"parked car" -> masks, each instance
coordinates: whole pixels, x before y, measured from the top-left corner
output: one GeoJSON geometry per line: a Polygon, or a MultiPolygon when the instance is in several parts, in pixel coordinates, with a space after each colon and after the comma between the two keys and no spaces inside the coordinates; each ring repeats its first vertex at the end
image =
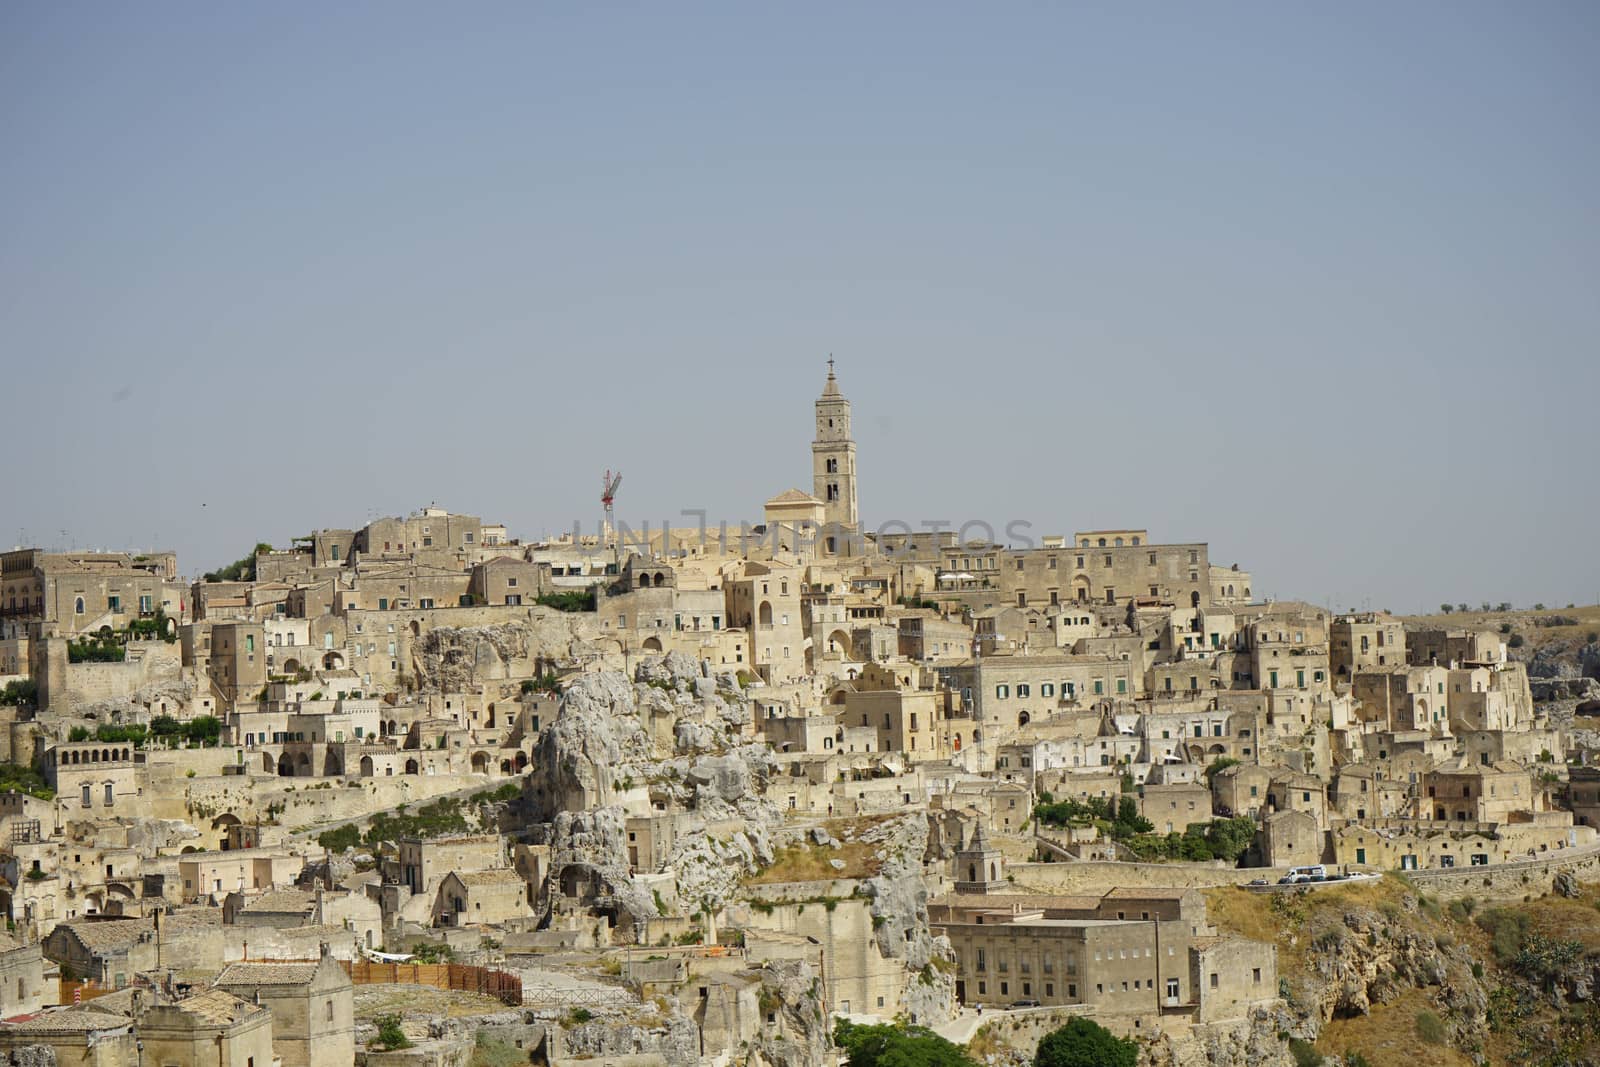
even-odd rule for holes
{"type": "Polygon", "coordinates": [[[1036,999],[1022,999],[1011,1002],[1010,1007],[1014,1009],[1019,1008],[1026,1008],[1039,1007],[1041,1002],[1036,999]]]}

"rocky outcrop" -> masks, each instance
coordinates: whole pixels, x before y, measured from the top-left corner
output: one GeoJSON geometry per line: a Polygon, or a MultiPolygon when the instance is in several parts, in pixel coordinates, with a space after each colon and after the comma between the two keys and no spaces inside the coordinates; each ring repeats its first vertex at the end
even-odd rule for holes
{"type": "Polygon", "coordinates": [[[54,1048],[47,1045],[24,1045],[0,1052],[0,1067],[56,1067],[57,1061],[54,1048]]]}
{"type": "Polygon", "coordinates": [[[616,925],[631,927],[636,934],[643,929],[645,921],[659,914],[653,897],[632,879],[627,854],[625,820],[621,808],[608,807],[589,811],[560,812],[550,824],[551,870],[553,892],[577,901],[581,905],[609,911],[616,925]]]}
{"type": "Polygon", "coordinates": [[[1600,681],[1589,677],[1548,677],[1530,680],[1530,687],[1533,698],[1536,702],[1543,703],[1561,701],[1572,701],[1577,702],[1600,699],[1600,681]]]}
{"type": "Polygon", "coordinates": [[[769,961],[762,967],[760,1003],[777,1013],[776,1024],[767,1024],[763,1018],[760,1036],[752,1043],[750,1063],[782,1067],[818,1067],[831,1061],[831,1039],[828,1019],[821,1000],[820,978],[809,961],[769,961]]]}
{"type": "Polygon", "coordinates": [[[1288,1029],[1288,1013],[1281,1007],[1255,1007],[1247,1018],[1228,1022],[1202,1024],[1189,1028],[1175,1028],[1173,1032],[1163,1034],[1147,1046],[1140,1061],[1141,1067],[1292,1067],[1295,1061],[1280,1033],[1288,1029]]]}
{"type": "Polygon", "coordinates": [[[652,744],[640,720],[633,687],[620,672],[596,672],[580,675],[565,689],[556,721],[541,733],[524,793],[534,818],[546,822],[562,812],[582,811],[611,804],[615,794],[614,776],[624,764],[647,761],[652,753],[652,744]]]}
{"type": "Polygon", "coordinates": [[[582,1059],[635,1056],[658,1056],[666,1063],[674,1067],[699,1063],[699,1032],[693,1021],[675,1014],[658,1021],[594,1019],[572,1026],[551,1027],[556,1045],[566,1051],[563,1058],[582,1059]]]}
{"type": "Polygon", "coordinates": [[[923,858],[928,848],[928,819],[923,813],[917,813],[878,824],[859,839],[879,844],[880,873],[862,883],[861,892],[872,899],[870,907],[878,950],[886,958],[902,959],[913,977],[906,984],[901,1010],[914,1022],[930,1026],[954,1017],[955,1002],[953,949],[947,937],[932,935],[927,912],[928,891],[922,877],[923,858]]]}

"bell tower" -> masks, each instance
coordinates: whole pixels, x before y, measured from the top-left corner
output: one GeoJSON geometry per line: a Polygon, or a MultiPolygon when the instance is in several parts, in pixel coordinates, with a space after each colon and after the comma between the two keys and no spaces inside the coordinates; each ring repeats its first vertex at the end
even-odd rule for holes
{"type": "Polygon", "coordinates": [[[957,893],[982,894],[998,891],[1004,888],[1004,859],[1002,853],[990,845],[980,814],[972,838],[965,847],[956,853],[954,888],[957,893]]]}
{"type": "Polygon", "coordinates": [[[840,393],[834,372],[834,359],[828,359],[829,369],[823,392],[815,404],[816,418],[816,434],[812,445],[814,481],[814,496],[824,504],[824,523],[853,531],[858,529],[856,474],[856,451],[850,428],[850,402],[840,393]]]}

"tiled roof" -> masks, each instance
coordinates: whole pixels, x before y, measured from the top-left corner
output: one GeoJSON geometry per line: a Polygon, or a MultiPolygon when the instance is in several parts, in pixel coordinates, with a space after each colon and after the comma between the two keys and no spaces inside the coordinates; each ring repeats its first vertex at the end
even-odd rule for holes
{"type": "Polygon", "coordinates": [[[75,934],[81,943],[92,952],[113,951],[126,948],[137,942],[140,935],[153,929],[151,923],[143,919],[119,919],[115,920],[71,921],[60,924],[75,934]]]}
{"type": "Polygon", "coordinates": [[[312,980],[318,967],[318,963],[284,963],[238,962],[227,966],[218,977],[216,985],[222,987],[233,985],[268,986],[293,986],[309,984],[312,980]]]}
{"type": "Polygon", "coordinates": [[[524,881],[515,870],[507,868],[469,872],[456,872],[457,878],[466,886],[486,886],[500,884],[514,884],[521,885],[524,881]]]}
{"type": "Polygon", "coordinates": [[[90,1031],[110,1030],[131,1025],[131,1021],[127,1018],[79,1008],[73,1008],[42,1013],[22,1021],[6,1024],[8,1029],[29,1033],[84,1033],[90,1031]]]}
{"type": "Polygon", "coordinates": [[[313,908],[315,904],[315,895],[306,891],[287,889],[266,891],[243,906],[242,911],[249,912],[282,912],[303,913],[313,908]]]}
{"type": "Polygon", "coordinates": [[[224,1023],[233,1022],[266,1010],[260,1006],[246,1002],[222,989],[213,988],[178,1002],[174,1006],[209,1023],[224,1023]]]}

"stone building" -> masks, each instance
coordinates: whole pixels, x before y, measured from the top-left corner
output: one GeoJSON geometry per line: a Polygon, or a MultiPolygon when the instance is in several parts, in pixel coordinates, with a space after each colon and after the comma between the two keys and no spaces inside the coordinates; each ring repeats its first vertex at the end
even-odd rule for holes
{"type": "Polygon", "coordinates": [[[274,1017],[267,1007],[244,1000],[221,989],[210,989],[171,1003],[157,1003],[139,1012],[135,1021],[141,1060],[162,1067],[271,1067],[274,1055],[274,1017]]]}
{"type": "Polygon", "coordinates": [[[55,999],[45,987],[43,955],[40,945],[21,942],[9,934],[0,931],[0,1020],[31,1013],[55,999]]]}
{"type": "Polygon", "coordinates": [[[354,1060],[353,986],[348,975],[325,947],[318,963],[239,962],[228,965],[217,978],[216,987],[245,1001],[259,1004],[271,1010],[271,1036],[273,1053],[281,1062],[281,1067],[348,1067],[354,1060]]]}
{"type": "Polygon", "coordinates": [[[96,631],[107,625],[114,630],[126,628],[130,621],[154,617],[158,611],[177,621],[182,613],[175,554],[167,552],[140,555],[100,552],[49,552],[39,549],[18,549],[0,554],[0,621],[8,623],[52,623],[56,632],[67,635],[96,631]]]}
{"type": "Polygon", "coordinates": [[[433,925],[455,927],[493,925],[532,916],[531,889],[515,869],[499,868],[483,871],[451,872],[445,876],[439,885],[433,911],[433,925]]]}

